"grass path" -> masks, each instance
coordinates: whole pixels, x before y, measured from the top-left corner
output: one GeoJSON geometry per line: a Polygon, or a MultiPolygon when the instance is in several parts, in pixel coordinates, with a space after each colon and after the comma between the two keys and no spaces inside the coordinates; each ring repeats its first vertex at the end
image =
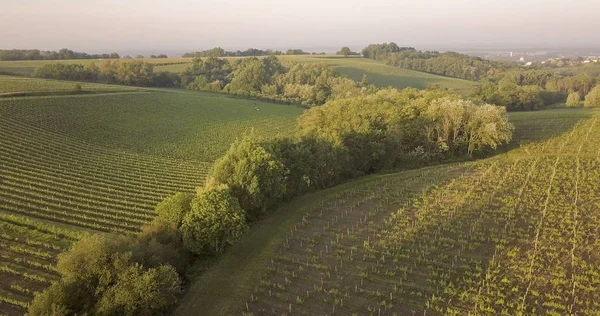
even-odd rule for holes
{"type": "Polygon", "coordinates": [[[256,285],[267,270],[268,262],[274,256],[276,249],[280,246],[286,235],[302,218],[308,209],[317,205],[327,197],[351,189],[360,187],[370,183],[388,178],[393,178],[397,180],[412,179],[431,173],[437,177],[425,177],[410,189],[416,194],[420,193],[431,180],[441,181],[464,172],[469,164],[456,163],[405,171],[393,174],[368,176],[339,186],[300,197],[285,205],[255,225],[242,241],[232,247],[211,267],[198,278],[180,301],[179,306],[174,312],[173,316],[202,315],[234,315],[248,298],[256,285]],[[439,171],[443,171],[444,175],[440,177],[439,171]]]}

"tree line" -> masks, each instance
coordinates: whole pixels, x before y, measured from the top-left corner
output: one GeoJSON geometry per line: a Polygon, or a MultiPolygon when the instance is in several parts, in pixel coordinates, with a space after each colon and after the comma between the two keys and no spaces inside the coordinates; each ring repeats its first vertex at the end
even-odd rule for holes
{"type": "Polygon", "coordinates": [[[362,50],[363,57],[374,59],[385,63],[391,65],[413,70],[451,77],[475,81],[478,81],[488,76],[500,73],[518,67],[516,64],[505,62],[498,62],[481,59],[481,58],[453,52],[419,51],[412,47],[399,47],[396,43],[392,43],[375,44],[371,44],[362,50]]]}
{"type": "Polygon", "coordinates": [[[549,105],[566,102],[568,107],[578,107],[584,105],[588,107],[600,107],[600,103],[593,102],[593,89],[600,84],[600,79],[584,74],[569,76],[562,76],[553,71],[543,70],[513,70],[483,79],[474,92],[474,96],[482,101],[505,106],[510,111],[539,109],[549,105]],[[587,102],[581,102],[586,98],[587,102]]]}
{"type": "Polygon", "coordinates": [[[17,60],[58,60],[81,59],[117,59],[121,57],[118,53],[102,54],[90,54],[83,52],[76,52],[65,48],[58,51],[43,51],[36,49],[22,49],[0,50],[0,60],[12,61],[17,60]]]}
{"type": "Polygon", "coordinates": [[[535,110],[546,106],[569,101],[567,105],[573,107],[577,106],[600,107],[595,101],[594,94],[587,98],[594,87],[600,84],[600,79],[586,74],[568,75],[562,75],[550,70],[526,69],[513,62],[496,62],[453,52],[419,51],[411,47],[401,47],[393,43],[372,44],[363,49],[362,54],[365,58],[370,58],[403,68],[481,82],[470,97],[480,101],[505,106],[509,111],[530,110],[535,110]]]}
{"type": "Polygon", "coordinates": [[[261,58],[252,57],[232,60],[213,57],[195,59],[187,69],[179,74],[164,72],[155,73],[153,64],[138,60],[108,60],[100,63],[78,64],[53,63],[40,66],[33,73],[34,77],[63,80],[84,81],[139,86],[176,87],[193,90],[220,92],[251,97],[280,102],[298,104],[308,107],[322,104],[332,99],[363,94],[376,89],[365,80],[359,84],[347,77],[338,75],[323,63],[282,62],[275,56],[261,58]]]}
{"type": "Polygon", "coordinates": [[[57,269],[62,279],[34,298],[29,310],[29,315],[158,315],[166,313],[176,302],[191,266],[220,254],[243,237],[251,224],[266,216],[279,204],[306,193],[330,187],[353,178],[387,169],[422,165],[450,159],[481,155],[510,141],[513,128],[503,107],[475,103],[445,91],[424,91],[388,88],[351,97],[328,100],[324,105],[308,109],[299,119],[297,132],[291,137],[265,140],[250,134],[234,142],[223,156],[216,161],[207,181],[195,194],[179,193],[167,198],[157,206],[155,219],[143,228],[142,232],[134,236],[104,235],[90,235],[75,243],[69,251],[59,257],[57,269]]]}
{"type": "Polygon", "coordinates": [[[252,48],[242,51],[239,50],[235,51],[226,51],[224,48],[216,47],[211,49],[200,51],[185,53],[182,57],[194,58],[213,57],[256,57],[260,56],[283,55],[304,55],[311,54],[300,49],[289,49],[285,52],[278,50],[267,49],[265,50],[252,48]]]}

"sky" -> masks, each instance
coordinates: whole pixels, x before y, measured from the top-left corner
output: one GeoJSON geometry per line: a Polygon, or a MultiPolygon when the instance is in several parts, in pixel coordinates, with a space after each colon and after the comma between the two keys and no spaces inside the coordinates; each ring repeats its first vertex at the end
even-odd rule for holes
{"type": "Polygon", "coordinates": [[[335,0],[84,0],[0,0],[0,49],[33,48],[56,50],[64,47],[93,53],[118,51],[150,51],[163,52],[200,50],[219,46],[227,49],[264,48],[298,48],[320,50],[344,46],[360,48],[370,43],[395,42],[401,46],[432,49],[484,46],[569,47],[600,47],[600,0],[335,0]]]}

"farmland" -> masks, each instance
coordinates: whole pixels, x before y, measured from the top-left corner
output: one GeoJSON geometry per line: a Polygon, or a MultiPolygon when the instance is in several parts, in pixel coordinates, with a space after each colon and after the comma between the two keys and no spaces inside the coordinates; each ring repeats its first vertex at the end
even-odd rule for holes
{"type": "Polygon", "coordinates": [[[93,144],[111,148],[162,157],[201,161],[212,161],[220,156],[237,137],[252,130],[259,135],[284,135],[293,131],[296,117],[302,112],[302,108],[227,97],[219,94],[162,92],[151,91],[121,94],[101,95],[81,95],[61,97],[20,98],[0,100],[0,112],[3,116],[22,123],[42,127],[48,131],[71,137],[93,144]]]}
{"type": "Polygon", "coordinates": [[[70,88],[73,84],[59,81],[2,77],[0,81],[11,83],[13,91],[39,91],[42,95],[33,97],[8,97],[0,99],[0,287],[0,315],[22,315],[35,294],[60,278],[55,269],[57,255],[68,248],[84,232],[117,232],[126,234],[139,231],[142,225],[153,219],[155,205],[174,192],[193,192],[197,186],[202,184],[214,160],[239,136],[251,132],[270,137],[288,133],[294,129],[295,119],[301,112],[300,108],[232,98],[217,94],[188,92],[148,91],[132,91],[132,88],[91,84],[82,84],[84,89],[100,92],[121,92],[77,95],[43,95],[47,92],[70,88]]]}
{"type": "MultiPolygon", "coordinates": [[[[9,76],[0,76],[0,96],[10,96],[19,93],[30,94],[41,93],[66,92],[73,91],[75,86],[77,83],[65,81],[38,79],[9,76]]],[[[82,91],[91,92],[115,92],[132,91],[136,88],[111,85],[80,83],[82,91]]]]}
{"type": "Polygon", "coordinates": [[[396,315],[413,314],[444,315],[487,314],[599,314],[600,306],[595,299],[599,294],[598,266],[590,263],[597,261],[598,189],[600,154],[598,112],[555,110],[512,115],[523,147],[498,156],[480,161],[374,176],[302,198],[279,210],[269,222],[251,232],[248,239],[235,246],[216,266],[200,278],[184,299],[176,315],[192,315],[201,306],[207,315],[316,315],[396,315]],[[564,114],[568,119],[557,125],[564,114]],[[523,131],[528,127],[535,127],[529,132],[523,131]]]}
{"type": "MultiPolygon", "coordinates": [[[[378,87],[385,87],[392,86],[398,88],[411,87],[421,89],[434,86],[466,94],[478,84],[476,82],[441,76],[405,69],[384,64],[370,59],[354,57],[349,58],[333,55],[283,55],[277,57],[284,61],[290,61],[306,63],[323,63],[331,67],[341,74],[349,76],[353,80],[360,81],[365,73],[370,83],[378,87]]],[[[95,60],[63,60],[53,61],[0,61],[0,74],[31,75],[36,68],[44,64],[61,63],[69,63],[86,64],[103,62],[95,60]]],[[[155,65],[154,69],[156,73],[162,71],[174,73],[179,73],[183,71],[191,64],[192,58],[180,58],[152,59],[146,58],[141,60],[155,65]]],[[[225,57],[225,59],[234,60],[240,57],[225,57]]]]}

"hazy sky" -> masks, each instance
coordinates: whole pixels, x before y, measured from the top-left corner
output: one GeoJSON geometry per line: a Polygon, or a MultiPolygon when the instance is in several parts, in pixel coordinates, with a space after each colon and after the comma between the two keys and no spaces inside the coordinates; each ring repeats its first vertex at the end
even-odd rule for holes
{"type": "Polygon", "coordinates": [[[369,43],[394,41],[400,45],[431,48],[502,44],[533,46],[598,46],[600,42],[600,0],[335,0],[116,0],[0,0],[0,48],[29,48],[56,49],[67,47],[79,51],[98,52],[140,50],[174,51],[203,49],[219,46],[230,49],[255,48],[319,48],[346,45],[361,47],[369,43]]]}

